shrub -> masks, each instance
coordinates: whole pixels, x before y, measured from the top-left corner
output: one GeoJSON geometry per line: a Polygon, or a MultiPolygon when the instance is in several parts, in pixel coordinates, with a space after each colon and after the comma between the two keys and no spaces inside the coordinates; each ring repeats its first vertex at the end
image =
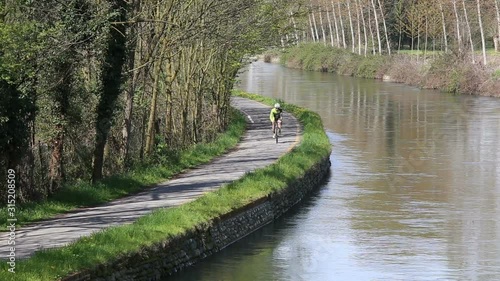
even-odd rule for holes
{"type": "Polygon", "coordinates": [[[453,53],[451,54],[444,54],[433,60],[426,77],[426,82],[424,86],[430,88],[438,89],[442,91],[457,94],[476,94],[480,91],[480,87],[484,82],[485,78],[480,77],[488,77],[483,67],[478,64],[474,64],[468,60],[458,57],[453,53]]]}
{"type": "Polygon", "coordinates": [[[376,78],[381,79],[384,71],[380,71],[386,68],[387,57],[383,56],[369,56],[360,60],[359,65],[357,69],[356,76],[360,77],[369,78],[376,78]]]}
{"type": "Polygon", "coordinates": [[[388,69],[385,74],[391,77],[391,80],[395,82],[409,84],[407,85],[420,86],[424,78],[425,68],[422,63],[410,57],[406,56],[396,56],[392,59],[390,67],[386,66],[388,69]]]}

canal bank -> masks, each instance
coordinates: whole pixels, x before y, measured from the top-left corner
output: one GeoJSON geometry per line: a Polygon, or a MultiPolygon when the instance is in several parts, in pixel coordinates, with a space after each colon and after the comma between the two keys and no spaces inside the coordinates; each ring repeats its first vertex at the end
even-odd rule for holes
{"type": "Polygon", "coordinates": [[[327,46],[321,43],[305,43],[286,49],[281,52],[271,51],[261,56],[265,62],[279,62],[286,67],[312,71],[327,72],[350,76],[363,78],[378,79],[390,82],[400,83],[425,89],[435,89],[443,92],[455,94],[487,96],[494,97],[500,97],[500,73],[497,69],[500,65],[500,59],[494,55],[490,55],[488,66],[477,63],[472,63],[469,56],[459,56],[454,53],[430,53],[426,55],[399,54],[390,56],[384,55],[359,55],[344,49],[327,46]]]}
{"type": "MultiPolygon", "coordinates": [[[[195,226],[170,238],[119,258],[91,269],[82,271],[61,279],[65,281],[98,280],[158,280],[183,269],[221,250],[240,239],[268,224],[285,213],[304,198],[324,181],[329,172],[331,164],[329,158],[331,150],[319,116],[313,112],[291,105],[283,104],[284,109],[297,117],[304,128],[303,133],[304,139],[286,155],[270,166],[248,174],[225,188],[232,189],[250,190],[249,185],[259,185],[266,190],[262,196],[233,198],[234,200],[247,202],[239,207],[214,216],[208,215],[210,219],[206,222],[195,226]],[[303,158],[308,157],[310,162],[303,158]]],[[[270,106],[275,100],[240,92],[236,95],[266,103],[270,106]]]]}
{"type": "MultiPolygon", "coordinates": [[[[169,196],[178,201],[188,199],[192,201],[177,207],[158,210],[141,218],[133,224],[110,228],[74,242],[65,247],[37,252],[30,258],[16,263],[16,276],[2,272],[1,280],[92,280],[101,278],[112,280],[135,280],[156,278],[169,272],[164,269],[169,260],[151,254],[159,249],[170,252],[172,246],[176,246],[191,233],[199,234],[201,241],[194,246],[188,238],[185,249],[192,249],[196,258],[201,258],[224,247],[276,217],[300,199],[301,193],[294,191],[290,194],[283,191],[290,188],[313,187],[311,183],[324,177],[329,165],[328,157],[331,148],[318,115],[292,105],[285,105],[285,114],[284,135],[276,145],[270,135],[268,115],[270,106],[238,97],[238,108],[248,115],[249,125],[248,131],[237,149],[222,158],[220,167],[217,160],[207,165],[185,173],[175,180],[160,185],[149,194],[142,194],[140,199],[125,198],[122,203],[116,202],[94,209],[87,210],[80,218],[59,218],[38,227],[45,232],[36,234],[32,239],[37,239],[43,248],[49,248],[45,244],[51,239],[58,239],[60,244],[68,229],[63,231],[61,227],[70,227],[70,223],[75,223],[74,229],[90,229],[89,221],[99,222],[105,218],[123,223],[125,219],[136,212],[128,209],[138,206],[141,212],[146,208],[152,208],[169,196]],[[229,176],[237,176],[232,183],[220,187],[229,176]],[[198,189],[203,192],[211,191],[193,202],[199,195],[198,189]],[[138,243],[145,237],[149,238],[148,243],[138,243]],[[150,268],[158,263],[163,268],[150,268]],[[120,203],[124,207],[112,211],[120,203]],[[167,227],[164,222],[168,220],[173,223],[167,227]],[[128,234],[116,237],[117,232],[128,234]],[[214,186],[203,187],[206,182],[214,186]],[[62,225],[56,228],[58,219],[62,225]],[[301,121],[302,129],[298,125],[297,121],[301,121]],[[301,134],[300,143],[296,142],[301,134]],[[207,230],[206,234],[202,234],[203,229],[207,230]],[[206,235],[211,235],[210,242],[206,235]],[[105,212],[100,215],[94,212],[105,212]],[[205,245],[214,244],[211,248],[205,245]],[[198,194],[189,195],[185,192],[198,194]],[[244,225],[251,222],[251,226],[244,225]]],[[[169,257],[176,260],[171,270],[177,270],[196,260],[186,260],[186,251],[182,249],[177,254],[169,257]]],[[[19,245],[29,246],[24,239],[27,233],[19,233],[19,245]]],[[[272,104],[275,100],[269,99],[267,104],[272,104]]]]}
{"type": "Polygon", "coordinates": [[[283,189],[257,199],[237,209],[233,210],[185,232],[162,242],[143,248],[138,252],[128,254],[108,263],[102,264],[92,269],[80,272],[62,279],[66,281],[101,280],[158,280],[176,272],[180,271],[204,258],[220,251],[234,242],[248,235],[254,231],[270,223],[275,219],[279,217],[304,198],[313,190],[320,185],[328,174],[330,165],[329,158],[325,157],[319,162],[308,169],[302,177],[293,180],[283,189]]]}

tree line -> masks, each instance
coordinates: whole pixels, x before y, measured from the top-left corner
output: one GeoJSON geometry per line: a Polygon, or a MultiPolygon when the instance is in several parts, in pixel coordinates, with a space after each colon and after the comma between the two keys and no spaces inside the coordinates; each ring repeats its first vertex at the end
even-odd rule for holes
{"type": "MultiPolygon", "coordinates": [[[[267,46],[295,44],[301,42],[319,42],[363,55],[374,54],[392,54],[401,49],[452,51],[469,58],[474,62],[487,63],[486,48],[492,46],[499,50],[500,26],[499,0],[208,0],[76,0],[60,1],[0,0],[0,175],[5,179],[8,169],[16,169],[18,194],[21,201],[41,200],[58,191],[66,183],[81,180],[96,182],[107,176],[127,171],[136,166],[157,162],[166,157],[174,158],[179,150],[196,143],[210,141],[228,125],[230,92],[245,55],[257,53],[267,46]],[[469,55],[482,49],[483,57],[469,55]]],[[[0,195],[5,196],[6,188],[1,188],[0,195]]]]}
{"type": "MultiPolygon", "coordinates": [[[[15,169],[18,200],[23,202],[43,199],[58,191],[66,183],[81,180],[96,182],[106,176],[126,171],[137,165],[158,162],[163,157],[175,157],[176,151],[196,143],[210,141],[229,124],[230,113],[230,93],[245,56],[277,43],[283,34],[289,33],[293,26],[289,19],[291,15],[297,17],[302,8],[299,1],[271,0],[76,0],[58,1],[0,0],[0,152],[0,174],[6,179],[7,169],[15,169]]],[[[6,187],[0,193],[5,198],[6,187]]]]}
{"type": "Polygon", "coordinates": [[[486,49],[493,45],[497,52],[500,48],[500,13],[498,0],[308,0],[307,5],[307,16],[302,18],[292,18],[289,20],[301,28],[283,36],[282,44],[307,41],[320,42],[336,47],[350,50],[361,55],[386,53],[390,55],[396,50],[406,49],[427,51],[436,50],[447,52],[452,51],[462,54],[469,54],[472,60],[475,60],[474,51],[482,50],[482,63],[487,64],[486,49]]]}

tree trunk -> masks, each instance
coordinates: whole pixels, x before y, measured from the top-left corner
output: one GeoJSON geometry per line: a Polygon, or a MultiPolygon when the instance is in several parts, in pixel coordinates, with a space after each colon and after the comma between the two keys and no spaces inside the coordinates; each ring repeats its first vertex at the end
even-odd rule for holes
{"type": "Polygon", "coordinates": [[[426,14],[425,23],[425,34],[424,51],[424,60],[425,60],[427,52],[428,38],[428,21],[427,16],[426,14]]]}
{"type": "Polygon", "coordinates": [[[440,0],[438,0],[441,15],[442,23],[443,33],[443,37],[445,48],[445,52],[448,52],[448,46],[447,37],[446,24],[445,19],[444,12],[442,4],[440,0]]]}
{"type": "Polygon", "coordinates": [[[328,24],[330,35],[331,46],[334,47],[334,37],[332,24],[330,14],[328,7],[326,10],[327,14],[327,18],[328,24]]]}
{"type": "Polygon", "coordinates": [[[457,38],[458,50],[460,54],[462,50],[462,44],[460,30],[460,24],[459,17],[456,5],[456,0],[452,0],[453,7],[456,21],[456,30],[457,38]]]}
{"type": "Polygon", "coordinates": [[[385,15],[383,11],[383,8],[381,4],[380,0],[378,0],[378,3],[381,14],[383,24],[384,28],[384,30],[386,41],[387,46],[388,54],[391,55],[391,51],[390,42],[389,38],[386,24],[385,15]]]}
{"type": "Polygon", "coordinates": [[[372,54],[374,54],[376,53],[375,40],[375,39],[372,27],[371,13],[371,9],[369,8],[368,7],[369,23],[369,29],[371,38],[372,46],[372,54]]]}
{"type": "Polygon", "coordinates": [[[326,46],[326,36],[325,32],[324,25],[322,17],[322,11],[321,9],[319,13],[320,17],[320,22],[322,34],[322,37],[324,45],[326,46]]]}
{"type": "MultiPolygon", "coordinates": [[[[95,140],[95,146],[93,158],[93,165],[92,182],[94,183],[101,179],[103,174],[104,154],[104,148],[111,128],[112,120],[115,110],[115,105],[120,93],[120,89],[122,84],[122,69],[125,61],[126,53],[125,49],[126,39],[124,35],[126,32],[124,24],[114,24],[110,30],[110,34],[106,44],[107,44],[104,56],[105,60],[103,64],[101,79],[103,87],[97,110],[97,116],[95,126],[96,137],[95,140]]],[[[128,5],[125,0],[115,0],[111,2],[111,7],[115,14],[109,21],[116,22],[126,22],[126,10],[128,5]]]]}
{"type": "MultiPolygon", "coordinates": [[[[128,65],[128,70],[133,72],[131,74],[128,88],[126,92],[125,100],[124,119],[122,127],[122,141],[120,154],[122,169],[125,170],[130,167],[130,157],[129,152],[133,113],[134,103],[134,98],[138,76],[138,72],[135,68],[136,61],[139,56],[137,49],[139,42],[135,26],[131,26],[129,32],[129,36],[131,39],[130,46],[127,53],[128,65]]],[[[137,14],[140,8],[140,4],[138,0],[134,0],[131,2],[133,15],[137,14]]]]}
{"type": "Polygon", "coordinates": [[[297,30],[297,26],[294,18],[293,15],[292,10],[290,13],[291,20],[293,25],[295,38],[296,40],[295,44],[298,44],[299,40],[299,38],[297,30]]]}
{"type": "Polygon", "coordinates": [[[494,43],[495,51],[498,52],[500,51],[499,45],[500,35],[500,11],[498,3],[498,0],[494,0],[496,13],[497,29],[497,33],[494,37],[494,43]]]}
{"type": "Polygon", "coordinates": [[[481,36],[482,48],[483,57],[483,61],[484,65],[487,65],[486,49],[484,31],[482,21],[481,11],[480,0],[475,1],[477,2],[478,18],[481,36]]]}
{"type": "Polygon", "coordinates": [[[161,66],[160,68],[161,61],[157,61],[154,65],[153,69],[153,76],[152,95],[149,115],[147,128],[146,133],[145,150],[145,154],[148,155],[151,153],[154,144],[155,134],[155,128],[156,112],[158,96],[158,88],[161,66]]]}
{"type": "Polygon", "coordinates": [[[312,17],[314,29],[315,34],[316,38],[316,41],[320,42],[319,41],[319,35],[316,21],[315,16],[314,10],[312,13],[312,17]]]}
{"type": "Polygon", "coordinates": [[[313,40],[313,42],[316,42],[315,31],[314,33],[314,28],[311,17],[311,16],[310,12],[308,15],[309,23],[311,31],[311,36],[313,40]]]}
{"type": "Polygon", "coordinates": [[[130,84],[126,92],[126,96],[123,126],[122,129],[122,134],[121,155],[122,169],[124,170],[128,168],[130,163],[129,149],[130,145],[130,134],[132,126],[132,122],[134,102],[135,85],[136,81],[136,76],[134,72],[131,79],[130,84]]]}
{"type": "Polygon", "coordinates": [[[355,50],[355,39],[353,23],[352,18],[350,7],[350,0],[347,1],[347,6],[349,19],[351,34],[352,51],[354,54],[355,50]]]}
{"type": "MultiPolygon", "coordinates": [[[[53,119],[54,117],[57,122],[55,126],[55,132],[54,136],[50,141],[52,148],[51,158],[49,166],[49,193],[52,193],[58,190],[62,185],[64,176],[63,171],[64,138],[68,116],[68,109],[70,105],[70,101],[69,98],[72,91],[71,87],[72,81],[72,64],[68,62],[63,62],[60,64],[56,64],[55,69],[56,73],[60,76],[54,91],[53,101],[54,105],[53,109],[54,113],[53,119]]],[[[62,55],[69,56],[73,53],[71,52],[62,55]]]]}
{"type": "Polygon", "coordinates": [[[376,31],[377,35],[378,47],[379,55],[383,54],[382,53],[382,48],[380,34],[380,30],[379,26],[378,17],[376,10],[376,6],[374,0],[371,0],[372,5],[373,9],[374,16],[375,22],[376,31]]]}
{"type": "Polygon", "coordinates": [[[334,24],[336,32],[337,47],[340,47],[340,34],[338,25],[337,20],[337,18],[335,10],[335,6],[333,2],[334,1],[331,1],[332,9],[332,13],[334,20],[334,24]]]}
{"type": "Polygon", "coordinates": [[[339,17],[341,29],[342,34],[342,38],[343,48],[346,49],[347,47],[345,36],[345,32],[344,27],[342,15],[341,6],[340,2],[338,2],[339,17]]]}
{"type": "Polygon", "coordinates": [[[367,54],[368,44],[368,36],[366,26],[365,16],[363,12],[362,6],[360,5],[359,0],[357,0],[358,8],[360,11],[363,26],[364,42],[364,56],[368,55],[367,54]]]}
{"type": "Polygon", "coordinates": [[[49,193],[51,194],[56,191],[61,187],[63,179],[63,158],[64,136],[64,127],[60,123],[56,128],[57,132],[55,137],[51,140],[52,146],[52,150],[50,163],[49,168],[49,178],[50,182],[49,187],[49,193]]]}
{"type": "Polygon", "coordinates": [[[357,0],[355,0],[356,8],[357,21],[357,25],[358,43],[358,54],[361,55],[361,44],[362,46],[361,37],[361,25],[360,12],[358,8],[358,4],[357,0]]]}
{"type": "Polygon", "coordinates": [[[169,58],[166,62],[166,79],[167,83],[165,91],[166,96],[165,121],[165,138],[167,143],[171,145],[173,141],[173,137],[176,129],[174,121],[174,117],[173,112],[174,108],[173,103],[173,90],[172,85],[177,76],[178,71],[178,67],[174,68],[173,63],[169,58]]]}
{"type": "Polygon", "coordinates": [[[472,63],[475,64],[475,59],[474,46],[472,38],[470,23],[469,23],[467,10],[465,2],[465,0],[462,0],[463,7],[464,11],[464,14],[466,22],[468,34],[471,49],[471,53],[472,63]]]}

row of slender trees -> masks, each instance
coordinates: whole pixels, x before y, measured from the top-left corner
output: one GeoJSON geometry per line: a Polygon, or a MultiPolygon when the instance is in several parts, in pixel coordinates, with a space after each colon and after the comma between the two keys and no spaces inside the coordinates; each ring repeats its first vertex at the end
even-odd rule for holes
{"type": "MultiPolygon", "coordinates": [[[[211,140],[228,125],[229,100],[235,77],[245,55],[254,53],[271,44],[293,26],[289,22],[290,12],[295,16],[302,6],[297,1],[267,0],[86,0],[48,1],[0,0],[0,172],[6,180],[7,169],[15,169],[19,201],[28,201],[42,199],[59,190],[66,181],[83,180],[98,181],[107,175],[125,171],[134,165],[174,155],[176,151],[192,144],[211,140]]],[[[6,188],[1,188],[0,194],[5,195],[6,188]]]]}
{"type": "MultiPolygon", "coordinates": [[[[365,55],[369,53],[393,53],[395,49],[428,50],[454,51],[471,54],[478,50],[483,50],[483,63],[486,64],[486,47],[494,43],[495,50],[499,50],[500,21],[499,0],[308,0],[308,17],[298,25],[303,27],[302,33],[298,30],[284,36],[290,41],[306,41],[321,42],[336,47],[349,49],[353,52],[365,55]]],[[[292,18],[293,23],[298,20],[292,18]]]]}

